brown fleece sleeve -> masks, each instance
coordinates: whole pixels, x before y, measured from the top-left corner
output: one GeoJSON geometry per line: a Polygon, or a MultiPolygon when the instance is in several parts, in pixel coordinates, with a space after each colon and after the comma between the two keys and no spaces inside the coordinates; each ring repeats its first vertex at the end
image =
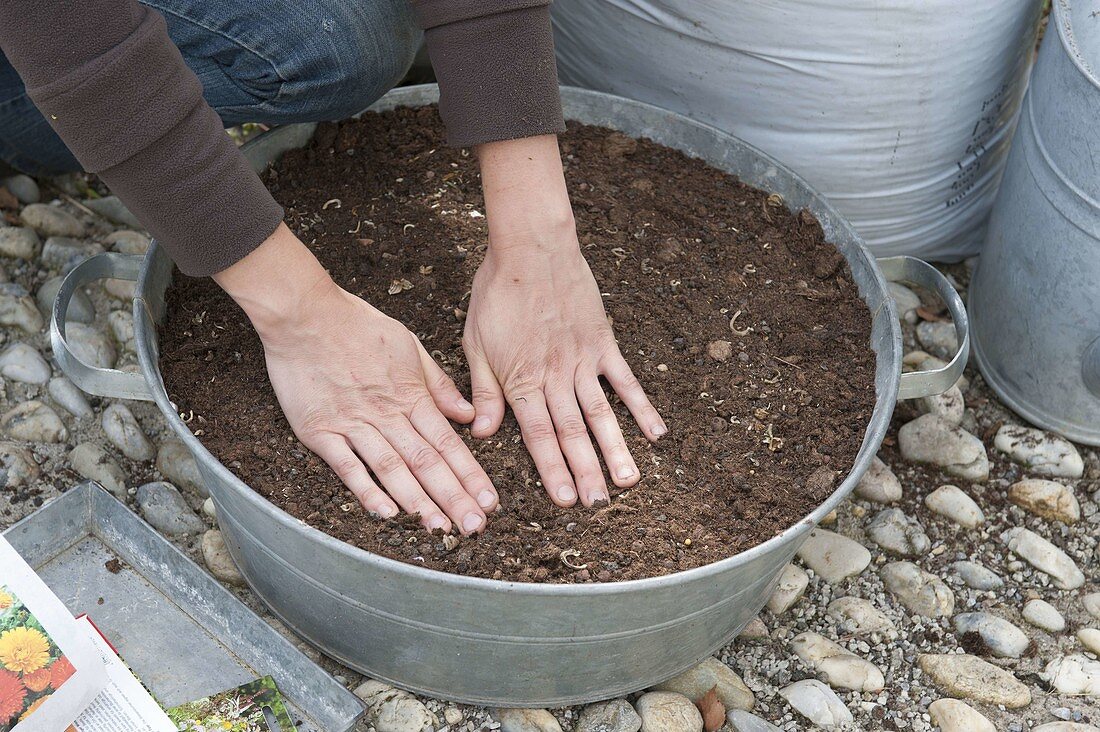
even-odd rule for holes
{"type": "Polygon", "coordinates": [[[133,0],[3,0],[0,4],[0,46],[27,86],[29,96],[86,170],[98,174],[168,252],[185,274],[209,275],[229,267],[265,240],[280,224],[284,214],[224,130],[219,116],[204,102],[201,85],[170,40],[163,17],[133,0]]]}
{"type": "Polygon", "coordinates": [[[448,132],[448,141],[454,146],[472,146],[486,142],[562,132],[565,128],[559,94],[548,0],[410,0],[425,34],[428,50],[440,87],[440,111],[448,132]]]}

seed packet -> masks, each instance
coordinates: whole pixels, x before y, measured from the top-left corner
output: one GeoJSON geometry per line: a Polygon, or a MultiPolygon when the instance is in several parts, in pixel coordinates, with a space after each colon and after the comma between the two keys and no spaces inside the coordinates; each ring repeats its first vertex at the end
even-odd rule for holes
{"type": "Polygon", "coordinates": [[[65,729],[93,700],[106,684],[103,663],[91,640],[64,605],[49,589],[6,540],[0,537],[0,732],[55,732],[65,729]]]}
{"type": "Polygon", "coordinates": [[[167,714],[177,726],[179,732],[207,732],[213,730],[221,732],[295,732],[295,726],[273,679],[269,675],[232,689],[167,710],[167,714]]]}
{"type": "Polygon", "coordinates": [[[106,680],[105,687],[80,714],[66,732],[177,732],[176,726],[95,625],[87,616],[81,616],[76,619],[91,639],[104,664],[106,680]]]}

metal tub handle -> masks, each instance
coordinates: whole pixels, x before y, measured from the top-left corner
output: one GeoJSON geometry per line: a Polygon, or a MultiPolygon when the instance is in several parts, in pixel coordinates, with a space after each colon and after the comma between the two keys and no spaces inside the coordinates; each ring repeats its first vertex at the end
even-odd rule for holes
{"type": "Polygon", "coordinates": [[[968,317],[964,304],[959,294],[944,275],[931,265],[920,259],[908,256],[896,256],[876,260],[887,281],[912,283],[937,293],[946,304],[951,314],[958,342],[958,350],[949,363],[938,369],[901,373],[898,399],[911,399],[940,394],[951,388],[963,374],[968,358],[970,346],[970,329],[968,317]]]}
{"type": "Polygon", "coordinates": [[[50,326],[50,337],[54,357],[64,374],[78,387],[89,394],[113,398],[152,401],[153,397],[142,374],[114,369],[105,369],[93,367],[83,362],[73,353],[66,340],[67,312],[72,298],[77,289],[95,280],[109,278],[137,281],[144,257],[140,255],[128,255],[116,253],[101,253],[86,259],[71,270],[62,282],[53,305],[50,326]]]}

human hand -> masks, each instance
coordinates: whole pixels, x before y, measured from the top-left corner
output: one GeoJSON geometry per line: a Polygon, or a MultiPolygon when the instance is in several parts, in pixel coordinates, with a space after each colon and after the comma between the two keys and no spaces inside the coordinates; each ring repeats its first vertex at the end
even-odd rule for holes
{"type": "Polygon", "coordinates": [[[578,497],[585,506],[609,499],[607,484],[588,431],[594,436],[616,486],[629,487],[641,478],[599,379],[605,376],[650,440],[656,440],[668,430],[619,351],[596,283],[579,247],[555,139],[549,136],[480,146],[479,151],[491,240],[485,259],[474,278],[463,343],[471,371],[475,418],[471,434],[484,439],[500,428],[506,401],[516,415],[523,437],[551,499],[560,506],[572,506],[578,497]]]}
{"type": "Polygon", "coordinates": [[[244,309],[262,339],[270,381],[286,417],[301,442],[324,459],[367,510],[384,517],[396,516],[399,508],[419,515],[425,528],[451,531],[452,523],[464,533],[479,532],[499,499],[491,482],[447,419],[466,424],[474,418],[474,410],[409,330],[367,303],[338,287],[306,248],[284,225],[262,246],[214,278],[244,309]]]}

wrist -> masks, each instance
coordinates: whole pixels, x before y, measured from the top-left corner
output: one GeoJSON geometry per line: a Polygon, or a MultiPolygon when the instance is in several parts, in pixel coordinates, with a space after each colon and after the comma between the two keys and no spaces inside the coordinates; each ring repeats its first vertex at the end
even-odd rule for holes
{"type": "Polygon", "coordinates": [[[283,223],[279,228],[258,247],[232,266],[214,275],[214,279],[244,311],[263,340],[282,332],[308,326],[307,322],[318,305],[340,290],[314,255],[283,223]]]}

